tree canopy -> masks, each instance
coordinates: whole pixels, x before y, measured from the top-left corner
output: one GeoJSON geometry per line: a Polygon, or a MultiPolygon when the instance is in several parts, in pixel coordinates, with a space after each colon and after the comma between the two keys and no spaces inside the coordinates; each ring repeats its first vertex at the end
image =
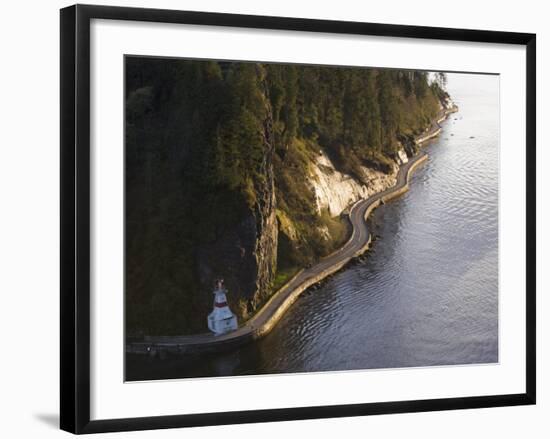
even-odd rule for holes
{"type": "Polygon", "coordinates": [[[432,82],[427,72],[388,69],[238,62],[225,62],[154,58],[126,57],[126,177],[127,297],[133,304],[127,318],[129,333],[150,332],[165,333],[193,331],[203,327],[204,313],[197,317],[196,309],[207,309],[209,302],[198,292],[196,254],[201,245],[214,240],[241,220],[257,202],[257,188],[266,178],[266,160],[273,167],[278,212],[296,229],[299,243],[280,243],[278,267],[291,267],[310,261],[332,250],[316,230],[316,225],[331,224],[316,211],[314,197],[307,182],[308,169],[319,150],[325,151],[341,171],[360,178],[359,167],[367,165],[387,172],[400,143],[422,131],[438,112],[446,83],[445,75],[438,73],[432,82]],[[275,152],[272,158],[267,156],[271,147],[275,152]]]}

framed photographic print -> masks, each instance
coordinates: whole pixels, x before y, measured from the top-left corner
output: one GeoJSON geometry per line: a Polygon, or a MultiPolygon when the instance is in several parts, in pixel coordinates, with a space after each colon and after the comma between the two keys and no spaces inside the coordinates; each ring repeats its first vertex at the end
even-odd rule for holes
{"type": "Polygon", "coordinates": [[[163,10],[76,5],[61,10],[61,427],[69,432],[83,433],[535,404],[535,34],[163,10]]]}

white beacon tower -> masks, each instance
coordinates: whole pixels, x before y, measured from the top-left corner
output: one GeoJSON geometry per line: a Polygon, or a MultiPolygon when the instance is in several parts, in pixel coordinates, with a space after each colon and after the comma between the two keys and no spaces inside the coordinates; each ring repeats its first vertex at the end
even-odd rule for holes
{"type": "Polygon", "coordinates": [[[207,319],[208,323],[208,327],[214,334],[219,335],[238,329],[237,318],[231,311],[227,303],[226,294],[227,290],[225,288],[222,280],[217,280],[214,292],[213,291],[214,296],[213,311],[209,314],[207,319]]]}

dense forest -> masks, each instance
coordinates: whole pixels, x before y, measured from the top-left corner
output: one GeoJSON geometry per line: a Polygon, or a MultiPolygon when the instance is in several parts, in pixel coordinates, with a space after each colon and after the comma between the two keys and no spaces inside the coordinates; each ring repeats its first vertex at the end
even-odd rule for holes
{"type": "Polygon", "coordinates": [[[230,305],[241,321],[253,315],[275,289],[300,268],[331,252],[345,240],[348,234],[345,220],[317,210],[309,181],[315,158],[321,152],[327,155],[337,169],[359,181],[364,180],[364,167],[387,173],[393,169],[399,149],[405,146],[409,155],[415,152],[413,138],[428,126],[440,110],[440,101],[448,95],[444,90],[445,76],[405,70],[210,61],[126,57],[126,128],[125,132],[126,200],[126,325],[129,336],[204,332],[212,298],[211,289],[214,278],[223,277],[228,287],[230,305]],[[320,232],[329,229],[331,238],[320,232]]]}

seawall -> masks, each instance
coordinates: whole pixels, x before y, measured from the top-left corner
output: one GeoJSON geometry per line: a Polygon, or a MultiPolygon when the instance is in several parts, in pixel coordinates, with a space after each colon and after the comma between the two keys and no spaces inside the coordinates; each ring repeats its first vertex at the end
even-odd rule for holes
{"type": "Polygon", "coordinates": [[[422,134],[415,139],[415,144],[419,145],[433,138],[437,137],[440,133],[442,129],[440,123],[446,120],[449,116],[449,115],[458,111],[458,106],[454,105],[449,109],[444,109],[432,125],[425,134],[422,134]]]}

